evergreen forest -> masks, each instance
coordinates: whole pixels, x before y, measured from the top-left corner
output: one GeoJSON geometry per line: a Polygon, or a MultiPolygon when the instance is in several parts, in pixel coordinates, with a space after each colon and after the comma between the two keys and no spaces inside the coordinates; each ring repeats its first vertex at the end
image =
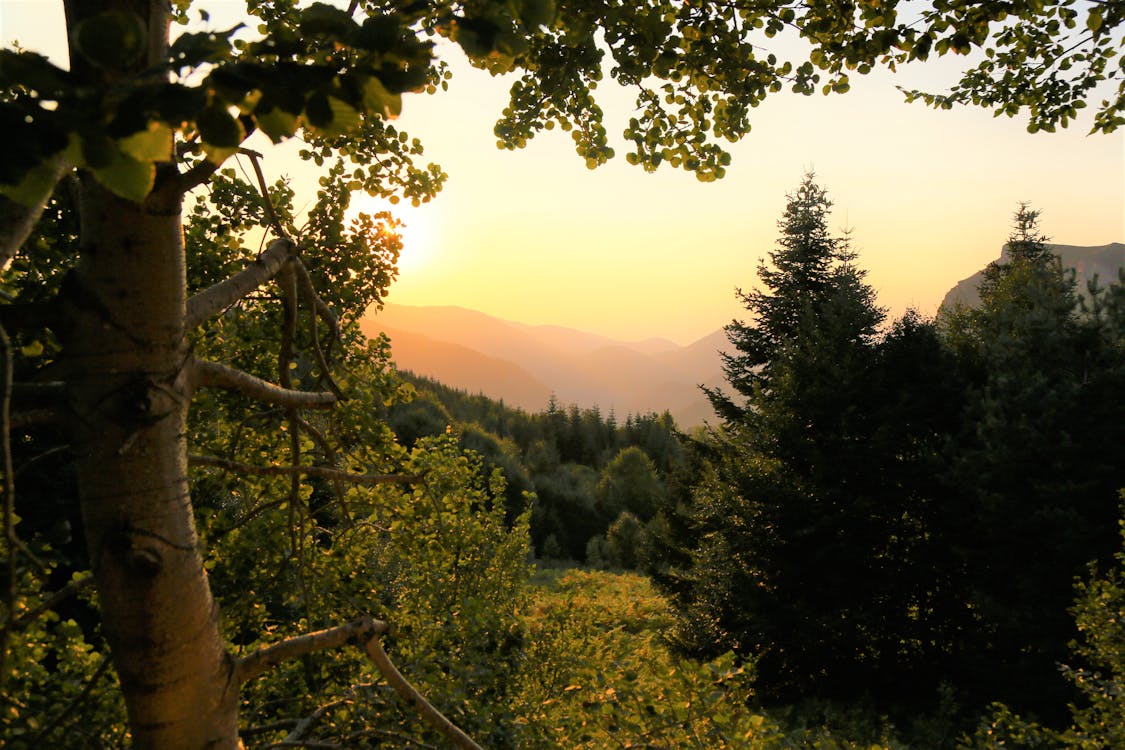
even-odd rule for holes
{"type": "MultiPolygon", "coordinates": [[[[667,414],[624,414],[550,401],[533,414],[396,369],[392,339],[364,337],[357,322],[394,284],[403,239],[394,215],[348,212],[357,193],[420,203],[434,197],[447,177],[392,120],[407,94],[441,93],[448,79],[434,39],[459,46],[477,68],[519,76],[495,133],[511,149],[558,122],[592,169],[613,156],[592,91],[604,73],[639,91],[638,115],[626,130],[630,164],[684,168],[706,182],[722,178],[731,158],[721,145],[748,133],[750,110],[776,91],[846,93],[849,72],[987,49],[949,94],[906,93],[939,109],[965,102],[1028,117],[1032,130],[1066,126],[1116,62],[1122,3],[935,3],[903,23],[892,1],[833,8],[814,3],[370,2],[246,2],[259,37],[212,30],[169,33],[200,10],[190,0],[67,0],[68,70],[27,49],[0,49],[0,126],[10,147],[0,162],[0,465],[3,483],[0,625],[0,740],[5,748],[590,748],[898,750],[1087,750],[1125,747],[1125,274],[1081,288],[1052,252],[1034,205],[1015,204],[1004,258],[985,269],[978,305],[891,318],[879,304],[848,234],[831,230],[832,197],[811,172],[787,195],[775,242],[736,294],[745,315],[726,326],[725,385],[705,390],[715,414],[705,426],[685,431],[667,414]],[[300,137],[300,157],[322,170],[315,194],[263,174],[263,154],[244,145],[255,132],[275,143],[300,137]],[[808,61],[756,56],[753,33],[773,36],[789,26],[808,44],[808,61]]],[[[1097,109],[1093,129],[1109,133],[1125,121],[1121,96],[1097,109]]]]}

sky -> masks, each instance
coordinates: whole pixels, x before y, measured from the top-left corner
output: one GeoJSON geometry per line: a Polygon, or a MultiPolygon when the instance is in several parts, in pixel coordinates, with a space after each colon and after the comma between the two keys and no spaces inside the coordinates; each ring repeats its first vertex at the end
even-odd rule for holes
{"type": "MultiPolygon", "coordinates": [[[[1028,134],[1023,119],[994,118],[989,111],[965,108],[941,112],[905,102],[895,86],[935,89],[950,81],[957,68],[946,61],[852,78],[852,90],[844,95],[804,97],[782,91],[752,112],[753,132],[732,148],[733,162],[723,180],[705,185],[686,173],[664,168],[653,175],[624,162],[626,147],[619,135],[631,115],[633,94],[605,83],[598,89],[616,159],[592,172],[573,151],[569,135],[558,130],[542,133],[520,151],[499,151],[491,128],[506,103],[510,81],[471,68],[450,49],[454,76],[448,92],[407,96],[397,126],[425,143],[424,161],[438,162],[450,177],[440,196],[419,208],[385,205],[363,195],[356,204],[369,211],[391,209],[407,223],[400,273],[386,301],[414,305],[458,305],[524,323],[563,325],[631,341],[660,336],[686,345],[742,315],[734,291],[756,285],[758,264],[774,247],[787,196],[811,169],[834,202],[832,229],[850,228],[855,249],[880,302],[895,317],[911,307],[931,315],[949,288],[998,257],[1020,201],[1042,211],[1041,229],[1058,244],[1097,245],[1125,241],[1125,133],[1087,136],[1088,119],[1057,133],[1028,134]]],[[[62,3],[55,0],[0,0],[0,43],[16,41],[66,64],[61,32],[62,3]]],[[[295,147],[268,150],[264,168],[271,177],[290,174],[299,193],[315,194],[315,174],[294,157],[295,147]]],[[[219,28],[240,2],[204,3],[219,28]]]]}

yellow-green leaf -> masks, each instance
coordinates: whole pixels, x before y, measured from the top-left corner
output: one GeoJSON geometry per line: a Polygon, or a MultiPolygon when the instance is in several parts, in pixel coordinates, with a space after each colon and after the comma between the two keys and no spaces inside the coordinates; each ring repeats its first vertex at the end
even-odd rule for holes
{"type": "Polygon", "coordinates": [[[171,128],[160,122],[150,122],[146,129],[119,140],[118,145],[122,152],[138,161],[144,162],[169,161],[172,153],[173,134],[171,128]]]}
{"type": "Polygon", "coordinates": [[[6,185],[0,184],[0,193],[11,200],[24,205],[33,206],[38,204],[47,198],[54,186],[56,179],[56,160],[52,158],[28,171],[19,183],[14,185],[6,185]]]}
{"type": "Polygon", "coordinates": [[[123,153],[119,152],[109,165],[93,171],[96,179],[112,192],[125,199],[138,202],[144,199],[153,187],[155,175],[155,165],[150,162],[141,162],[123,153]]]}
{"type": "Polygon", "coordinates": [[[380,80],[374,77],[369,79],[364,86],[363,95],[363,105],[370,112],[379,114],[391,120],[400,115],[402,107],[402,99],[401,94],[393,94],[387,90],[380,80]]]}
{"type": "Polygon", "coordinates": [[[38,341],[34,341],[21,347],[21,353],[27,357],[38,357],[43,353],[44,349],[42,342],[38,341]]]}

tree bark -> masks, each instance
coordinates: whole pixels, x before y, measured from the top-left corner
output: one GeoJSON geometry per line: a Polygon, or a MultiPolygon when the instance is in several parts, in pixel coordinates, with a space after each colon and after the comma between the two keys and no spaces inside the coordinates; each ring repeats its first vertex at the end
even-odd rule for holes
{"type": "Polygon", "coordinates": [[[179,196],[154,193],[143,205],[121,200],[87,177],[81,187],[81,259],[63,291],[70,324],[62,331],[72,440],[76,455],[81,504],[104,629],[127,706],[134,745],[139,748],[238,748],[237,722],[238,690],[231,680],[232,665],[219,634],[217,608],[211,596],[195,529],[187,478],[186,416],[190,393],[184,325],[186,310],[184,246],[179,196]]]}

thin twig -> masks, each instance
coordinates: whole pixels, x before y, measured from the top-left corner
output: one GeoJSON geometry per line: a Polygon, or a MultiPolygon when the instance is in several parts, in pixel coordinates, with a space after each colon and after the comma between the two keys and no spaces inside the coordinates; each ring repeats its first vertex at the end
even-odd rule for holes
{"type": "Polygon", "coordinates": [[[239,733],[240,737],[247,737],[283,730],[289,730],[299,723],[299,719],[281,719],[265,724],[252,726],[239,729],[239,733]]]}
{"type": "Polygon", "coordinates": [[[311,465],[266,466],[250,464],[214,456],[191,454],[189,458],[189,466],[208,466],[224,469],[232,472],[264,476],[309,476],[367,486],[383,484],[411,484],[423,481],[424,477],[420,475],[388,474],[354,474],[343,470],[311,465]]]}
{"type": "Polygon", "coordinates": [[[87,588],[94,583],[94,578],[91,574],[74,580],[50,596],[34,608],[7,623],[3,629],[12,632],[21,632],[29,626],[40,616],[47,611],[53,609],[60,603],[87,588]]]}
{"type": "Polygon", "coordinates": [[[56,409],[33,409],[15,413],[10,415],[8,423],[8,431],[19,431],[30,427],[57,422],[61,419],[61,415],[56,409]]]}
{"type": "MultiPolygon", "coordinates": [[[[2,462],[4,499],[3,504],[3,515],[4,537],[8,542],[5,584],[5,601],[9,619],[14,615],[17,590],[17,562],[14,501],[15,485],[10,439],[10,408],[13,362],[11,343],[4,327],[0,324],[0,389],[0,458],[2,462]]],[[[8,677],[7,660],[11,629],[5,626],[0,632],[0,688],[8,677]]]]}
{"type": "Polygon", "coordinates": [[[97,682],[107,670],[110,665],[109,655],[103,657],[95,671],[87,681],[80,692],[53,718],[42,728],[31,742],[31,746],[37,746],[77,708],[87,699],[92,692],[97,682]]]}
{"type": "MultiPolygon", "coordinates": [[[[310,337],[312,341],[314,354],[321,372],[321,378],[329,389],[342,401],[346,399],[331,376],[329,364],[320,344],[318,326],[319,308],[328,309],[316,292],[312,284],[306,266],[297,258],[293,264],[299,286],[305,297],[309,310],[310,337]]],[[[335,321],[335,316],[331,316],[330,323],[335,321]]],[[[338,336],[338,327],[335,332],[338,336]]]]}
{"type": "Polygon", "coordinates": [[[352,703],[351,699],[341,699],[321,706],[316,709],[312,713],[300,720],[284,739],[283,742],[297,742],[304,739],[313,726],[318,722],[330,711],[338,707],[352,703]]]}
{"type": "Polygon", "coordinates": [[[262,154],[247,148],[240,148],[239,153],[248,157],[251,162],[258,181],[263,206],[272,227],[279,237],[285,237],[286,233],[277,214],[269,195],[268,187],[260,162],[262,154]]]}
{"type": "MultiPolygon", "coordinates": [[[[336,453],[334,448],[321,431],[302,417],[298,416],[298,420],[302,430],[320,447],[327,467],[337,467],[336,453]]],[[[337,500],[341,505],[346,516],[350,517],[350,511],[345,496],[345,492],[340,481],[334,479],[329,482],[331,489],[337,500]]]]}

